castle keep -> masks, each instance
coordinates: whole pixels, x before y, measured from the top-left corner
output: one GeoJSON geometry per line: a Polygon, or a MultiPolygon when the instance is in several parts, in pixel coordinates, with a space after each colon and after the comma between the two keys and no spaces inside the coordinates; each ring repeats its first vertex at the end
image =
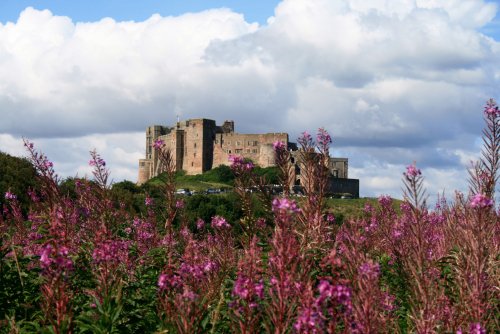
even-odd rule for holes
{"type": "MultiPolygon", "coordinates": [[[[190,175],[199,174],[221,165],[229,165],[229,155],[237,155],[251,159],[254,163],[261,167],[275,166],[273,143],[277,141],[283,142],[290,150],[297,151],[297,144],[289,142],[288,133],[245,134],[235,133],[233,121],[226,121],[221,125],[216,125],[214,120],[200,118],[177,122],[173,127],[158,125],[149,126],[146,130],[146,158],[139,161],[138,185],[160,174],[161,166],[154,146],[155,140],[163,140],[166,149],[170,149],[177,170],[183,170],[190,175]]],[[[340,180],[348,181],[348,158],[331,158],[329,166],[331,177],[340,180]]],[[[300,168],[296,164],[296,184],[300,184],[300,168]]],[[[359,189],[353,195],[357,196],[359,189]]]]}

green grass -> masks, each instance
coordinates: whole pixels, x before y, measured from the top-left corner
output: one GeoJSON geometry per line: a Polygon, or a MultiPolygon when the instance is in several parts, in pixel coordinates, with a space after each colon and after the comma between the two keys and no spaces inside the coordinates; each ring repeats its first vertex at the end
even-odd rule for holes
{"type": "Polygon", "coordinates": [[[192,180],[184,180],[180,181],[176,181],[176,188],[179,189],[188,189],[191,191],[195,190],[196,192],[204,191],[209,188],[216,188],[221,189],[223,188],[228,189],[232,189],[232,186],[227,185],[229,184],[215,182],[211,182],[192,180]]]}
{"type": "MultiPolygon", "coordinates": [[[[361,218],[364,214],[364,208],[367,203],[371,204],[374,208],[378,206],[378,200],[375,198],[344,199],[333,198],[327,198],[325,205],[328,211],[332,212],[337,219],[337,222],[341,222],[346,219],[350,219],[361,218]]],[[[393,206],[398,210],[401,201],[397,199],[394,199],[393,206]]]]}

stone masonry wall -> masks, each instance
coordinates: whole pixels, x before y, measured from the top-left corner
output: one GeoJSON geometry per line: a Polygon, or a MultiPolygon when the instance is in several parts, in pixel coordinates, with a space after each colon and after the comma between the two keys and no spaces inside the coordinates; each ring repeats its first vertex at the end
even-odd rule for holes
{"type": "MultiPolygon", "coordinates": [[[[225,121],[222,126],[217,126],[214,120],[200,118],[177,122],[174,127],[169,127],[157,125],[151,126],[146,129],[146,159],[139,159],[138,184],[142,184],[151,178],[156,176],[163,171],[156,152],[153,146],[154,142],[159,139],[163,140],[166,148],[170,150],[177,170],[184,170],[188,174],[199,174],[221,165],[229,165],[229,155],[238,155],[248,158],[261,167],[269,167],[275,164],[274,157],[273,142],[280,141],[293,148],[294,143],[289,143],[288,133],[246,134],[234,133],[234,121],[225,121]]],[[[332,178],[348,179],[348,158],[331,158],[329,165],[332,178]]],[[[292,151],[292,163],[295,163],[296,184],[301,184],[300,167],[300,155],[298,151],[292,151]]]]}
{"type": "Polygon", "coordinates": [[[288,134],[284,133],[252,134],[226,133],[219,133],[215,135],[213,154],[213,168],[222,165],[230,165],[228,160],[230,155],[240,155],[250,159],[260,166],[265,167],[274,166],[274,156],[273,143],[278,140],[288,144],[288,134]]]}

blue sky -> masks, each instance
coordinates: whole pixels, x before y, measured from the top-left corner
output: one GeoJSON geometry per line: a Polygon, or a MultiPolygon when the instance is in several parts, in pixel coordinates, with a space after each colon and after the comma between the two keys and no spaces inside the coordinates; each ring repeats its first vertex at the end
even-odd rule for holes
{"type": "Polygon", "coordinates": [[[481,109],[490,96],[500,101],[500,37],[499,2],[486,0],[282,0],[250,1],[180,0],[176,1],[62,0],[56,1],[0,0],[0,150],[15,155],[25,155],[21,138],[29,138],[53,160],[57,171],[62,177],[90,175],[87,152],[94,148],[108,161],[114,180],[137,180],[138,159],[145,157],[144,129],[151,124],[171,125],[176,120],[203,117],[213,119],[219,124],[227,119],[235,120],[236,131],[244,133],[288,132],[292,141],[303,131],[313,132],[323,126],[334,136],[332,155],[349,158],[349,176],[361,179],[361,196],[390,195],[401,198],[400,175],[413,160],[424,172],[430,194],[457,189],[466,190],[467,165],[478,156],[482,123],[481,109]]]}
{"type": "Polygon", "coordinates": [[[188,12],[196,12],[208,9],[226,7],[244,15],[247,21],[265,24],[268,17],[273,16],[275,6],[281,1],[273,0],[179,0],[143,0],[139,1],[113,0],[41,0],[37,1],[29,0],[0,0],[0,22],[16,21],[21,11],[29,6],[39,9],[49,9],[53,13],[57,15],[69,16],[75,21],[97,21],[104,17],[111,17],[118,21],[142,21],[157,13],[163,16],[179,15],[188,12]]]}

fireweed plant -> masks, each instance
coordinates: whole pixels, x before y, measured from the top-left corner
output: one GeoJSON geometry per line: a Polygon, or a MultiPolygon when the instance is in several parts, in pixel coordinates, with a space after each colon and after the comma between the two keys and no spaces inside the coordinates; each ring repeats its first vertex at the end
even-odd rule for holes
{"type": "Polygon", "coordinates": [[[18,194],[8,191],[1,196],[0,233],[0,333],[384,333],[495,333],[500,329],[499,212],[494,198],[500,162],[500,111],[495,101],[489,100],[484,110],[483,148],[480,160],[470,168],[469,194],[457,193],[451,202],[442,197],[432,208],[427,207],[423,173],[414,163],[408,166],[402,175],[404,200],[398,209],[390,196],[381,196],[376,205],[366,204],[363,217],[338,224],[325,209],[329,172],[329,152],[332,139],[324,129],[319,129],[316,138],[305,132],[298,140],[300,150],[292,155],[284,143],[273,143],[283,194],[273,196],[265,179],[255,176],[253,162],[231,155],[230,164],[235,177],[234,193],[239,197],[243,217],[232,222],[219,215],[207,220],[186,221],[186,199],[175,195],[175,167],[172,153],[161,140],[154,143],[164,182],[162,193],[145,195],[143,211],[137,214],[111,197],[109,179],[110,173],[103,158],[95,150],[90,153],[93,179],[75,179],[73,195],[63,193],[52,163],[29,142],[24,141],[41,186],[27,190],[31,201],[28,213],[21,210],[18,194]],[[292,157],[298,165],[305,196],[292,198],[291,191],[295,172],[292,157]]]}

